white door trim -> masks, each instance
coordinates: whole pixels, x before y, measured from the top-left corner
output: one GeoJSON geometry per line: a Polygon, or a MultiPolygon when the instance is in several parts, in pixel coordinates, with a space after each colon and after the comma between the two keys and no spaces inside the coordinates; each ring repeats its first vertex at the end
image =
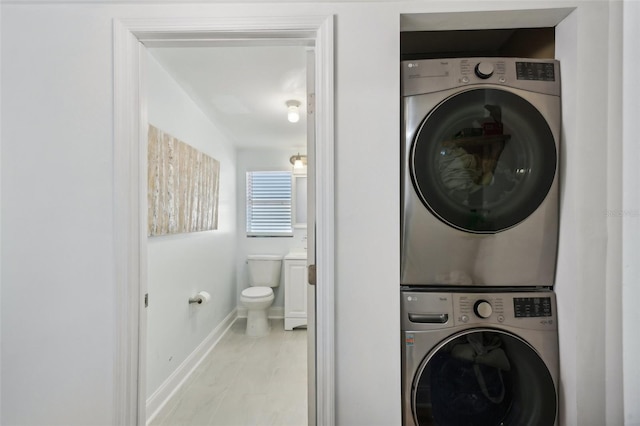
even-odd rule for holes
{"type": "Polygon", "coordinates": [[[116,343],[114,370],[114,424],[125,425],[145,424],[145,381],[142,373],[144,332],[143,325],[144,294],[146,290],[146,213],[143,201],[146,196],[146,171],[141,169],[145,163],[141,153],[146,152],[146,111],[141,90],[143,42],[146,46],[186,45],[219,43],[228,45],[236,43],[269,44],[315,44],[316,58],[316,222],[317,231],[316,250],[317,270],[316,307],[316,419],[318,425],[335,425],[334,277],[334,74],[333,15],[324,16],[193,19],[185,18],[114,20],[114,236],[116,291],[115,295],[116,343]]]}

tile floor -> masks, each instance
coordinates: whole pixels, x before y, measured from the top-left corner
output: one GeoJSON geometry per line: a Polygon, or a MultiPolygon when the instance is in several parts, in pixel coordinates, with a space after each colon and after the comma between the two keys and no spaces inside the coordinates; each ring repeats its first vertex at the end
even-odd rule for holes
{"type": "Polygon", "coordinates": [[[271,320],[271,331],[269,336],[261,338],[249,338],[244,333],[247,319],[238,319],[182,387],[151,422],[151,426],[196,426],[201,425],[224,426],[307,426],[307,366],[306,329],[284,331],[283,320],[271,320]]]}

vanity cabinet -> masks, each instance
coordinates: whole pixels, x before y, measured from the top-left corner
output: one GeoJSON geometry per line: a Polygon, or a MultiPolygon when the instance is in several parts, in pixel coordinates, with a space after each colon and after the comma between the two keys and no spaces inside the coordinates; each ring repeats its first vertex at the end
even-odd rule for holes
{"type": "Polygon", "coordinates": [[[286,256],[284,260],[284,330],[292,330],[293,328],[307,325],[307,272],[306,257],[301,259],[301,256],[293,256],[293,258],[286,256]]]}

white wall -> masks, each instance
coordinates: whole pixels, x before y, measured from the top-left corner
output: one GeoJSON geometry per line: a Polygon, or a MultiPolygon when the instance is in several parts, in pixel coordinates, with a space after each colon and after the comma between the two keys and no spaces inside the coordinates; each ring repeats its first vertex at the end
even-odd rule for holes
{"type": "Polygon", "coordinates": [[[561,355],[560,364],[561,381],[560,385],[561,417],[563,425],[577,425],[577,398],[576,389],[577,373],[575,364],[579,355],[576,348],[576,341],[579,325],[576,320],[576,300],[575,289],[582,277],[578,278],[581,262],[579,254],[580,244],[577,239],[581,232],[581,228],[576,222],[580,216],[580,204],[576,196],[568,196],[572,188],[579,188],[582,184],[573,171],[576,167],[576,163],[567,159],[573,154],[568,141],[577,140],[576,131],[578,117],[576,116],[577,102],[576,95],[578,91],[575,78],[578,67],[577,37],[578,13],[574,12],[556,27],[556,56],[561,62],[563,124],[562,129],[562,148],[560,154],[561,183],[560,188],[561,201],[558,258],[556,281],[559,333],[563,337],[559,339],[561,355]],[[564,286],[560,283],[569,283],[564,286]]]}
{"type": "MultiPolygon", "coordinates": [[[[2,424],[112,424],[113,413],[114,296],[112,106],[112,18],[135,17],[271,16],[336,14],[336,158],[336,411],[338,425],[396,425],[400,424],[399,278],[399,14],[555,7],[553,2],[445,2],[429,0],[418,2],[291,3],[165,4],[2,4],[2,323],[2,424]],[[38,291],[39,297],[25,302],[29,291],[38,291]]],[[[607,74],[621,64],[608,62],[608,2],[562,2],[578,9],[559,30],[559,42],[576,47],[561,54],[566,120],[563,179],[562,222],[558,282],[562,354],[562,410],[566,425],[604,425],[607,362],[603,324],[598,323],[608,283],[606,218],[603,212],[609,193],[622,190],[607,184],[607,156],[621,156],[620,151],[608,150],[610,136],[607,130],[607,74]]],[[[637,420],[635,409],[629,407],[637,398],[637,380],[625,378],[628,419],[637,420]]],[[[637,14],[626,16],[626,40],[634,40],[637,14]]],[[[625,369],[638,364],[636,347],[625,348],[625,369]]],[[[637,257],[628,259],[625,279],[636,276],[637,257]]],[[[444,16],[442,23],[463,25],[463,21],[444,16]]],[[[486,25],[508,25],[512,21],[488,21],[486,25]]],[[[637,296],[629,281],[624,293],[637,296]]],[[[631,51],[624,58],[638,66],[631,51]]],[[[614,300],[607,309],[622,308],[614,300]]],[[[634,336],[626,329],[625,344],[634,336]]],[[[628,102],[625,114],[635,112],[628,102]]],[[[625,319],[635,314],[626,310],[625,319]]]]}
{"type": "Polygon", "coordinates": [[[146,67],[148,110],[148,120],[150,124],[170,134],[220,162],[218,230],[153,237],[148,238],[148,290],[150,303],[147,312],[147,395],[150,396],[197,347],[235,308],[236,256],[235,249],[237,236],[236,213],[236,155],[234,146],[204,114],[172,78],[151,55],[147,55],[146,67]],[[188,299],[203,289],[211,295],[211,302],[202,305],[188,304],[188,299]]]}
{"type": "Polygon", "coordinates": [[[637,263],[640,256],[640,194],[637,187],[640,180],[640,147],[637,130],[640,113],[640,84],[635,76],[637,70],[640,65],[640,54],[636,44],[640,38],[640,3],[633,1],[625,1],[623,5],[624,20],[623,29],[623,177],[623,203],[620,218],[623,222],[623,242],[622,305],[624,386],[624,421],[627,426],[640,425],[640,354],[640,339],[638,339],[638,324],[640,324],[640,311],[637,304],[640,299],[640,270],[637,263]]]}
{"type": "Polygon", "coordinates": [[[621,209],[620,173],[619,166],[621,160],[619,112],[621,108],[619,79],[620,61],[616,46],[619,15],[604,2],[595,2],[586,7],[579,7],[556,28],[557,56],[562,62],[563,96],[563,131],[561,211],[560,240],[556,286],[559,316],[562,419],[565,425],[598,425],[622,423],[622,389],[620,315],[620,228],[614,213],[621,209]],[[588,39],[588,46],[580,41],[588,39]]]}
{"type": "MultiPolygon", "coordinates": [[[[248,274],[247,255],[254,254],[275,254],[283,256],[292,251],[304,251],[306,247],[306,240],[307,230],[302,228],[294,228],[293,237],[247,237],[245,232],[246,226],[246,200],[245,196],[246,180],[246,171],[291,171],[292,167],[289,158],[298,153],[306,155],[306,141],[302,140],[300,146],[289,149],[242,149],[237,152],[237,186],[239,195],[237,201],[238,244],[237,249],[237,262],[236,266],[237,286],[236,295],[238,300],[243,289],[249,287],[248,274]]],[[[273,289],[275,298],[269,314],[273,317],[282,317],[284,305],[284,269],[282,269],[280,286],[273,289]]],[[[246,311],[239,302],[239,315],[246,315],[246,311]]]]}
{"type": "Polygon", "coordinates": [[[386,426],[400,424],[400,363],[399,266],[400,196],[399,93],[399,16],[396,8],[385,4],[367,6],[366,12],[340,14],[337,19],[336,134],[335,156],[336,160],[336,236],[335,267],[336,271],[335,298],[336,324],[336,405],[337,425],[386,426]]]}
{"type": "MultiPolygon", "coordinates": [[[[623,192],[607,190],[607,227],[606,302],[604,319],[605,323],[605,370],[604,374],[606,378],[605,397],[606,410],[605,417],[607,424],[616,425],[624,425],[623,364],[623,355],[621,350],[623,339],[622,312],[619,308],[622,297],[622,256],[623,252],[622,235],[622,219],[616,213],[622,208],[623,192]]],[[[612,155],[608,152],[623,152],[622,100],[623,73],[621,66],[608,70],[608,128],[607,183],[610,188],[621,188],[623,184],[622,164],[623,158],[619,155],[612,155]]],[[[608,43],[609,63],[622,63],[623,34],[621,25],[623,13],[622,2],[612,2],[609,8],[609,38],[608,43]]]]}
{"type": "MultiPolygon", "coordinates": [[[[2,385],[1,387],[2,379],[2,369],[0,368],[0,422],[2,418],[2,385]]],[[[2,304],[1,300],[2,298],[1,294],[2,270],[2,262],[0,262],[0,318],[2,318],[2,304]]],[[[0,165],[2,161],[1,158],[2,125],[1,120],[0,119],[0,165]]],[[[2,223],[2,203],[1,188],[0,191],[0,223],[2,223]]],[[[0,229],[0,260],[2,251],[1,242],[2,241],[1,234],[1,226],[0,229]]],[[[2,58],[0,54],[0,76],[2,72],[2,58]]],[[[0,366],[2,365],[2,354],[0,350],[0,366]]],[[[0,47],[2,44],[2,35],[0,30],[0,47]]],[[[0,95],[2,92],[2,83],[0,78],[0,95]]],[[[2,117],[2,107],[0,102],[0,117],[2,117]]],[[[0,7],[0,21],[1,23],[2,10],[0,7]]],[[[1,178],[0,179],[0,188],[2,187],[1,178]]],[[[1,341],[1,330],[0,332],[0,343],[1,341]]]]}
{"type": "Polygon", "coordinates": [[[2,76],[2,267],[2,425],[22,424],[77,425],[95,423],[110,424],[113,417],[115,296],[113,238],[113,151],[111,31],[109,17],[94,20],[78,9],[65,13],[58,7],[12,8],[2,3],[2,76]]]}

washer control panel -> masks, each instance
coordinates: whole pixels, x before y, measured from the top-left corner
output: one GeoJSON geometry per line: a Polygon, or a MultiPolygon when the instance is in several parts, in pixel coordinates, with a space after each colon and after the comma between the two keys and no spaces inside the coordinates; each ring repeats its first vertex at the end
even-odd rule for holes
{"type": "Polygon", "coordinates": [[[403,330],[432,330],[460,326],[508,326],[539,330],[552,330],[557,328],[555,308],[555,294],[550,290],[498,292],[485,291],[473,292],[458,291],[454,292],[443,292],[439,290],[418,289],[410,288],[402,291],[401,308],[403,330]]]}
{"type": "Polygon", "coordinates": [[[466,323],[470,322],[471,320],[494,319],[504,323],[504,296],[493,294],[456,294],[454,297],[454,307],[458,312],[458,317],[461,322],[466,323]]]}
{"type": "Polygon", "coordinates": [[[468,324],[488,324],[519,325],[525,328],[536,328],[543,329],[555,327],[555,299],[553,293],[549,291],[538,292],[486,293],[453,293],[453,307],[454,313],[453,317],[455,325],[468,324]]]}
{"type": "Polygon", "coordinates": [[[553,316],[551,301],[551,297],[514,297],[513,301],[515,317],[517,318],[528,317],[549,317],[553,316]]]}

